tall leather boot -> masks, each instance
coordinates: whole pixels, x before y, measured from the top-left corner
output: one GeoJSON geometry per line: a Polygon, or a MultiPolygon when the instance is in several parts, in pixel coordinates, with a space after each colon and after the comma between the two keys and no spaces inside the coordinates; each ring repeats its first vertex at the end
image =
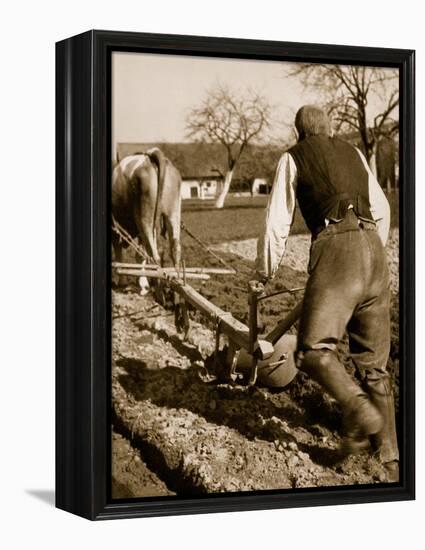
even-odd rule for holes
{"type": "Polygon", "coordinates": [[[366,380],[365,384],[365,388],[371,400],[382,415],[384,423],[382,429],[372,437],[372,443],[380,460],[386,468],[390,481],[395,482],[399,481],[399,454],[396,428],[394,398],[389,375],[377,380],[366,380]]]}
{"type": "Polygon", "coordinates": [[[318,383],[333,397],[339,402],[343,410],[344,430],[344,438],[340,450],[345,454],[355,453],[369,446],[369,436],[380,432],[383,426],[383,419],[380,412],[372,403],[367,395],[348,373],[338,359],[336,353],[329,349],[309,350],[299,355],[299,367],[318,383]]]}

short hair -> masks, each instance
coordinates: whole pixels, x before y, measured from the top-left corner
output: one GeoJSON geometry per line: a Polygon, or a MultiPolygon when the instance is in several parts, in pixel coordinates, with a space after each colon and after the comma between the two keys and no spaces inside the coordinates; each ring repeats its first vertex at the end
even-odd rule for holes
{"type": "Polygon", "coordinates": [[[300,141],[308,136],[321,135],[331,136],[331,126],[329,118],[325,111],[316,105],[306,105],[301,107],[296,114],[295,121],[295,126],[298,132],[300,141]]]}

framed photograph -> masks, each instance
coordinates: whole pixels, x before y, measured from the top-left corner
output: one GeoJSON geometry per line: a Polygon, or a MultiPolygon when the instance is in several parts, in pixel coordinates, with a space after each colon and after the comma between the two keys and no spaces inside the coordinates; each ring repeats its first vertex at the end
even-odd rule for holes
{"type": "Polygon", "coordinates": [[[56,507],[93,520],[101,519],[372,502],[413,499],[415,482],[414,409],[414,51],[406,50],[119,32],[91,31],[56,43],[56,212],[57,220],[56,507]]]}

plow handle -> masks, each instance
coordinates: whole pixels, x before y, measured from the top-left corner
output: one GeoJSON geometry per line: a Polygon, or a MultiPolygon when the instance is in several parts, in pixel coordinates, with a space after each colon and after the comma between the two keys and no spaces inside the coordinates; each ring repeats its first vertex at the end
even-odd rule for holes
{"type": "Polygon", "coordinates": [[[253,280],[248,282],[248,293],[249,315],[249,353],[254,355],[254,350],[255,344],[257,340],[258,334],[258,303],[260,299],[264,294],[264,286],[256,280],[253,280]]]}
{"type": "Polygon", "coordinates": [[[286,333],[299,318],[301,315],[303,302],[302,300],[297,303],[295,307],[290,311],[286,317],[282,319],[266,337],[266,340],[274,344],[279,340],[282,335],[286,333]]]}
{"type": "Polygon", "coordinates": [[[251,280],[248,284],[249,323],[249,352],[252,357],[252,363],[249,381],[248,384],[253,386],[256,382],[257,376],[257,364],[258,360],[255,353],[255,347],[258,336],[258,303],[261,297],[265,293],[263,285],[255,280],[251,280]]]}

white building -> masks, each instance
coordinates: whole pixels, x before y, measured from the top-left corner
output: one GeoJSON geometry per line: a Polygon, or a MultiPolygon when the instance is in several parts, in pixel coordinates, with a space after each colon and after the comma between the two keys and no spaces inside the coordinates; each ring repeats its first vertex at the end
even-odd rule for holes
{"type": "Polygon", "coordinates": [[[216,197],[218,182],[222,180],[222,177],[208,176],[206,177],[202,177],[182,178],[182,182],[181,193],[182,199],[212,199],[216,197]]]}

